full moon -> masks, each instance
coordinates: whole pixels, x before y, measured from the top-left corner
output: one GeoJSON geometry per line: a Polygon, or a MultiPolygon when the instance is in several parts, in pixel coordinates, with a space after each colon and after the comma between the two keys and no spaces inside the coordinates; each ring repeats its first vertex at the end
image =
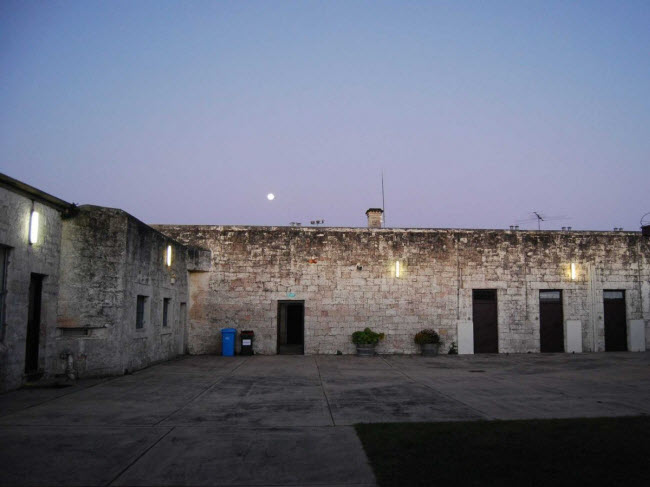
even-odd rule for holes
{"type": "Polygon", "coordinates": [[[269,193],[267,196],[267,199],[270,201],[274,200],[275,196],[273,193],[269,193]]]}

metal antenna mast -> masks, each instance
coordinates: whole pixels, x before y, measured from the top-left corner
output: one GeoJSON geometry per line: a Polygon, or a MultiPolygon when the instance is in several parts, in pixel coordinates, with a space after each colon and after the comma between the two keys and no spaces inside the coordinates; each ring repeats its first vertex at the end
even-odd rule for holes
{"type": "Polygon", "coordinates": [[[382,215],[384,223],[384,226],[386,226],[385,206],[384,193],[384,182],[383,169],[381,174],[382,188],[382,215]]]}
{"type": "MultiPolygon", "coordinates": [[[[570,218],[563,216],[548,216],[543,213],[535,211],[530,212],[531,218],[516,221],[515,223],[531,223],[536,221],[538,225],[538,230],[541,230],[541,222],[547,222],[559,220],[565,220],[570,218]]],[[[571,227],[567,227],[568,230],[571,230],[571,227]]]]}

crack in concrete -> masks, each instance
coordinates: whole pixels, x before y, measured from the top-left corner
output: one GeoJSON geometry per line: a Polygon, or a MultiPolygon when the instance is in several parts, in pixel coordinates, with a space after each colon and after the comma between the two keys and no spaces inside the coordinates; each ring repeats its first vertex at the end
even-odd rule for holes
{"type": "Polygon", "coordinates": [[[118,475],[112,479],[112,480],[105,484],[105,486],[110,486],[115,482],[126,472],[134,465],[148,452],[158,444],[168,435],[176,428],[172,426],[168,431],[163,434],[154,442],[139,455],[121,471],[120,471],[118,475]]]}
{"type": "Polygon", "coordinates": [[[322,391],[325,398],[330,416],[332,422],[332,426],[337,426],[335,421],[333,415],[330,403],[329,398],[325,389],[321,374],[320,369],[317,358],[317,356],[314,356],[314,359],[317,370],[322,391]]]}

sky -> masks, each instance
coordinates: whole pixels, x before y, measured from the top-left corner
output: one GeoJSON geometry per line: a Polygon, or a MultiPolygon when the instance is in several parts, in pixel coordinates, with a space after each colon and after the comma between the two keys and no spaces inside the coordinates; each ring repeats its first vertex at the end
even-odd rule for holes
{"type": "MultiPolygon", "coordinates": [[[[638,229],[641,216],[650,210],[650,1],[573,2],[357,1],[170,2],[166,1],[4,1],[0,2],[0,171],[70,202],[121,208],[147,223],[281,225],[324,218],[326,226],[366,226],[365,209],[382,206],[382,171],[384,176],[386,227],[503,228],[529,218],[532,211],[566,219],[543,222],[542,229],[638,229]]],[[[521,223],[521,228],[537,228],[536,222],[521,223]]]]}

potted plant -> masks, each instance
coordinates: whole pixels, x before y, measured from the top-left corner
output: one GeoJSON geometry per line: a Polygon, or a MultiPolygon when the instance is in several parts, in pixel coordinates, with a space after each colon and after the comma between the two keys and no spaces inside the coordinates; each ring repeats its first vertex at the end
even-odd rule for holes
{"type": "Polygon", "coordinates": [[[352,340],[357,349],[357,355],[366,357],[373,356],[375,352],[375,347],[378,342],[384,338],[384,333],[379,333],[373,332],[370,328],[366,328],[362,331],[357,331],[352,334],[352,340]]]}
{"type": "Polygon", "coordinates": [[[435,330],[431,329],[426,329],[419,332],[415,335],[414,341],[420,346],[422,355],[425,356],[433,356],[437,355],[439,350],[440,344],[440,338],[438,334],[435,330]]]}

